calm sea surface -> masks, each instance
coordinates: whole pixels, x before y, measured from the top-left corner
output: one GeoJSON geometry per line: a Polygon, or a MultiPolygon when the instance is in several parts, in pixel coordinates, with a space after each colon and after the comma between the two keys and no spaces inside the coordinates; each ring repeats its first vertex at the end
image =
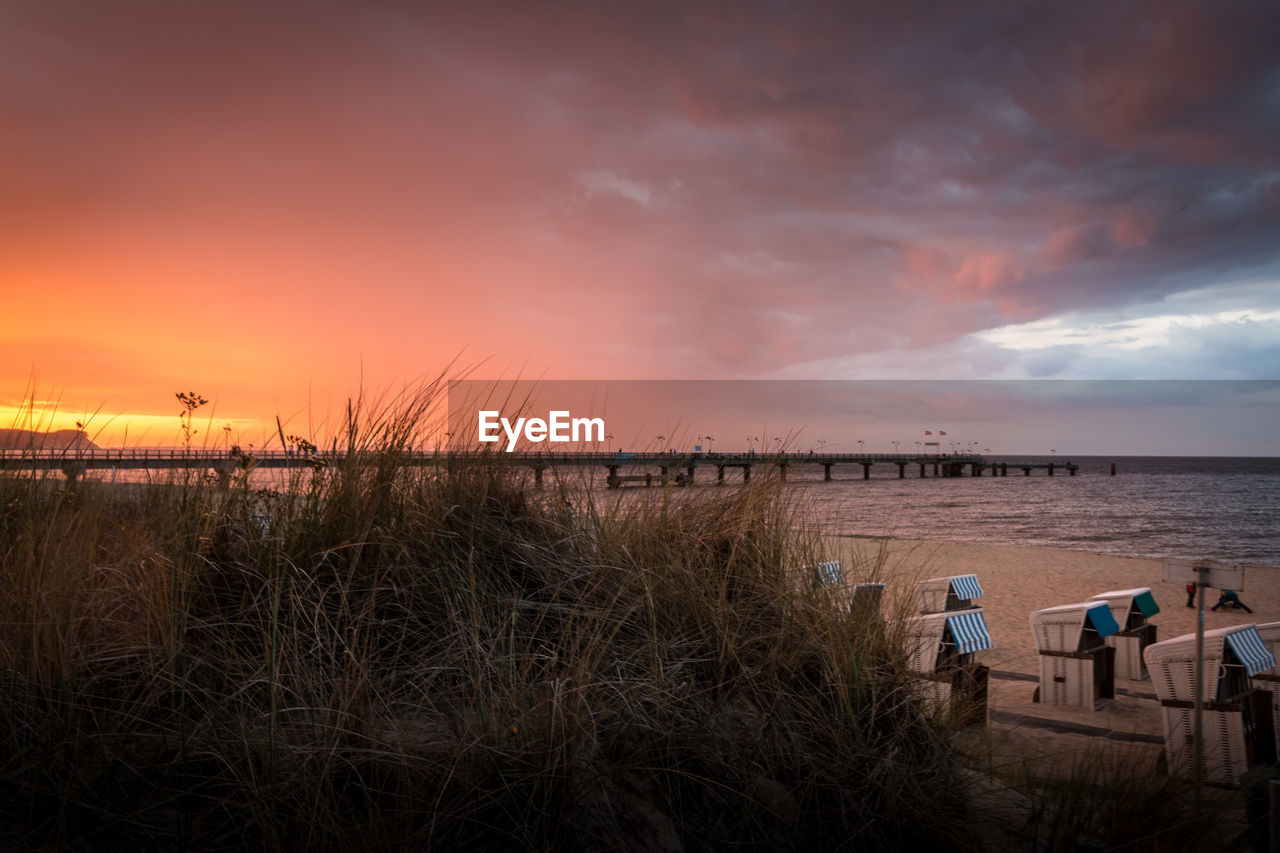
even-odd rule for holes
{"type": "MultiPolygon", "coordinates": [[[[1048,546],[1129,556],[1214,558],[1233,562],[1280,566],[1280,459],[1124,457],[1074,457],[1081,468],[1075,477],[1035,471],[1028,477],[1011,468],[1007,477],[918,478],[918,468],[908,467],[906,479],[898,479],[896,465],[872,466],[872,480],[861,480],[861,466],[837,466],[834,482],[821,482],[821,468],[789,477],[806,513],[829,532],[1048,546]],[[1108,476],[1111,461],[1117,463],[1117,476],[1108,476]]],[[[1044,461],[1048,458],[1017,457],[1026,461],[1044,461]]]]}

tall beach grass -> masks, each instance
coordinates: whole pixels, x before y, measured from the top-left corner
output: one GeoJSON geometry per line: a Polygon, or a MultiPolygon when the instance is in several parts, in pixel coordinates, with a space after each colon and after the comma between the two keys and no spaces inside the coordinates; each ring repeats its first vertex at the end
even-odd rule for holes
{"type": "MultiPolygon", "coordinates": [[[[896,617],[856,618],[836,593],[813,585],[811,567],[826,557],[818,536],[801,533],[785,489],[766,477],[742,487],[656,490],[626,501],[564,486],[538,491],[501,453],[456,467],[403,467],[398,457],[420,438],[430,393],[376,411],[351,410],[345,462],[296,472],[281,489],[254,489],[246,472],[228,483],[181,471],[169,485],[115,487],[85,479],[70,491],[39,477],[0,477],[0,845],[45,848],[596,850],[976,849],[980,842],[966,811],[966,781],[945,719],[920,703],[896,617]]],[[[852,575],[871,576],[874,566],[848,567],[852,575]]]]}

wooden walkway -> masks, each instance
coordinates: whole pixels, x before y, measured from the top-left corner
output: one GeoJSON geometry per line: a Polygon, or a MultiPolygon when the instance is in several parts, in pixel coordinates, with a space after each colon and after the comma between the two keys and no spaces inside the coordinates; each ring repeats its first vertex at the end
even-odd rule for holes
{"type": "MultiPolygon", "coordinates": [[[[860,466],[864,479],[870,479],[872,466],[896,466],[898,478],[907,478],[908,470],[920,477],[1008,476],[1010,469],[1029,477],[1032,471],[1044,471],[1050,476],[1061,470],[1074,477],[1079,466],[1071,462],[1020,461],[1016,462],[990,460],[980,455],[790,453],[583,452],[405,451],[396,455],[395,464],[407,466],[450,466],[484,461],[528,467],[540,484],[544,470],[569,467],[596,467],[606,469],[611,488],[631,484],[654,485],[668,483],[687,485],[696,482],[699,468],[714,468],[716,482],[724,482],[727,470],[740,469],[742,482],[750,481],[754,469],[774,469],[783,479],[794,466],[822,466],[824,480],[831,480],[836,466],[860,466]]],[[[256,451],[249,454],[226,451],[101,449],[89,451],[0,450],[0,471],[55,470],[72,479],[89,470],[114,469],[209,469],[227,476],[242,468],[280,469],[347,464],[346,452],[321,451],[313,454],[279,451],[256,451]]],[[[386,461],[381,454],[355,453],[357,462],[372,464],[386,461]]]]}

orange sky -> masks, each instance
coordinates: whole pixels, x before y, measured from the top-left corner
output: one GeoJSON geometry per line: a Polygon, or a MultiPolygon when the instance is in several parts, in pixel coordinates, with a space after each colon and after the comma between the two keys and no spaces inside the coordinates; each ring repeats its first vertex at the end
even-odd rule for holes
{"type": "Polygon", "coordinates": [[[1187,4],[1127,2],[1085,11],[990,2],[948,15],[823,3],[744,9],[737,4],[541,5],[443,12],[395,2],[283,4],[13,0],[0,12],[0,426],[16,425],[33,402],[39,426],[66,427],[87,416],[100,444],[169,444],[178,440],[174,392],[193,390],[216,402],[211,432],[229,423],[243,442],[260,440],[279,414],[296,432],[314,431],[361,388],[380,393],[457,364],[484,376],[580,378],[1277,378],[1280,366],[1280,170],[1275,81],[1280,78],[1280,11],[1264,2],[1213,12],[1187,4]]]}

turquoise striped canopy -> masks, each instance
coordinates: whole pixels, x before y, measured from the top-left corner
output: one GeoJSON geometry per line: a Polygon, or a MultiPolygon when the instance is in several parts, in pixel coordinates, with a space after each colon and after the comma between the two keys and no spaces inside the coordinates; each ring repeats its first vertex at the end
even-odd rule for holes
{"type": "Polygon", "coordinates": [[[1249,626],[1246,630],[1237,631],[1226,635],[1225,639],[1250,676],[1263,672],[1276,666],[1277,661],[1253,626],[1249,626]]]}
{"type": "Polygon", "coordinates": [[[992,644],[982,612],[978,610],[964,612],[948,616],[946,620],[946,624],[957,647],[962,653],[969,653],[991,648],[992,644]]]}
{"type": "Polygon", "coordinates": [[[951,585],[953,590],[958,597],[964,599],[970,599],[982,597],[983,593],[979,585],[975,574],[967,574],[969,575],[955,576],[951,578],[951,585]]]}

